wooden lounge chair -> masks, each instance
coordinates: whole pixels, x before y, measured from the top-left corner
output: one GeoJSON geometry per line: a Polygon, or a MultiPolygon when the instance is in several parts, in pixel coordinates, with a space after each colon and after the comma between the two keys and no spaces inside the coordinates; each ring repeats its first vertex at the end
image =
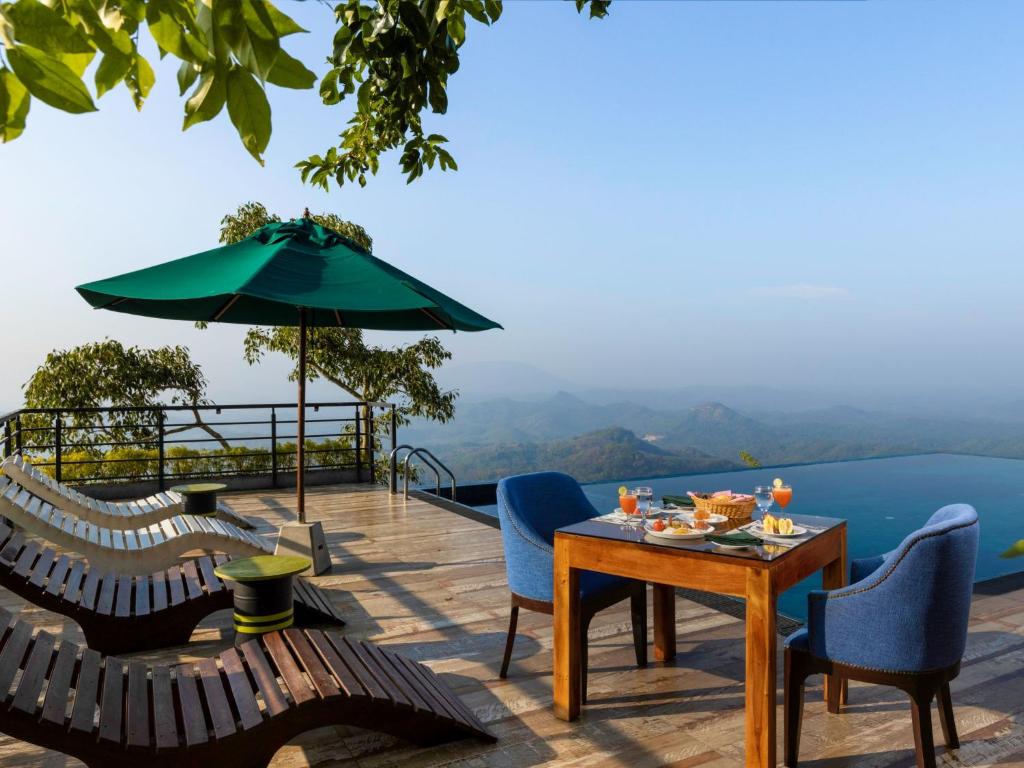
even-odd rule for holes
{"type": "Polygon", "coordinates": [[[17,526],[60,547],[83,555],[94,568],[119,574],[146,575],[169,568],[183,560],[186,554],[193,551],[217,552],[244,557],[273,553],[273,545],[257,535],[216,519],[197,516],[177,515],[135,530],[112,529],[82,520],[55,507],[30,493],[8,477],[0,477],[0,514],[17,526]]]}
{"type": "MultiPolygon", "coordinates": [[[[27,541],[24,533],[0,522],[0,584],[29,602],[72,619],[81,627],[90,648],[108,654],[124,653],[185,644],[199,621],[213,612],[233,607],[231,585],[214,575],[214,568],[230,559],[226,555],[204,556],[146,576],[118,575],[91,568],[83,561],[42,546],[38,540],[27,541]]],[[[345,625],[341,615],[321,589],[300,578],[295,580],[293,589],[296,622],[300,625],[321,624],[345,625]]]]}
{"type": "Polygon", "coordinates": [[[280,747],[300,733],[324,726],[346,724],[383,732],[426,745],[472,736],[493,741],[493,735],[427,667],[373,645],[319,630],[289,630],[274,632],[196,663],[157,667],[106,656],[42,632],[33,635],[32,626],[0,610],[0,730],[13,737],[76,757],[92,768],[111,766],[256,768],[266,766],[280,747]]]}
{"type": "MultiPolygon", "coordinates": [[[[0,467],[6,475],[33,494],[54,506],[72,514],[82,520],[113,529],[139,528],[183,513],[182,497],[173,491],[160,492],[144,499],[119,502],[110,502],[93,498],[73,489],[49,476],[32,465],[30,461],[17,453],[4,460],[0,467]]],[[[216,517],[246,530],[254,527],[250,521],[234,511],[224,502],[218,502],[216,517]]]]}

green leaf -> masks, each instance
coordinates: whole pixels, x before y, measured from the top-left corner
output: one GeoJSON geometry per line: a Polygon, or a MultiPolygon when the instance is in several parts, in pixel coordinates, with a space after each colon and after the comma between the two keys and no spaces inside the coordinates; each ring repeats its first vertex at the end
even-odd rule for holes
{"type": "Polygon", "coordinates": [[[267,77],[267,82],[282,87],[297,89],[305,89],[312,88],[316,81],[316,75],[297,60],[281,49],[267,77]]]}
{"type": "Polygon", "coordinates": [[[150,32],[162,52],[167,52],[182,60],[197,63],[202,63],[210,58],[210,53],[204,44],[197,38],[188,32],[188,25],[193,21],[180,6],[168,0],[150,0],[146,7],[147,22],[150,32]]]}
{"type": "Polygon", "coordinates": [[[304,33],[308,31],[305,29],[271,3],[264,0],[253,0],[253,2],[257,2],[265,8],[276,32],[278,37],[282,37],[298,33],[304,33]]]}
{"type": "Polygon", "coordinates": [[[243,144],[252,156],[262,165],[263,161],[262,155],[268,145],[271,133],[271,110],[264,91],[252,74],[241,68],[235,67],[229,71],[227,81],[227,103],[229,115],[238,132],[243,144]]]}
{"type": "Polygon", "coordinates": [[[81,79],[65,64],[30,46],[20,45],[7,52],[11,68],[32,95],[49,105],[67,112],[76,114],[95,111],[95,106],[89,93],[81,79]]]}
{"type": "Polygon", "coordinates": [[[186,103],[183,130],[201,122],[209,121],[218,115],[223,108],[226,100],[226,76],[220,70],[203,73],[198,86],[186,103]]]}
{"type": "Polygon", "coordinates": [[[20,0],[5,7],[5,13],[14,26],[16,40],[20,42],[51,53],[89,53],[93,51],[93,47],[80,32],[59,13],[36,0],[20,0]]]}
{"type": "Polygon", "coordinates": [[[74,72],[77,76],[81,77],[95,56],[94,50],[88,53],[56,53],[54,57],[74,72]]]}
{"type": "Polygon", "coordinates": [[[1001,555],[1002,558],[1011,558],[1024,556],[1024,539],[1021,539],[1003,553],[1001,555]]]}
{"type": "Polygon", "coordinates": [[[15,139],[23,133],[31,101],[28,91],[11,70],[5,68],[0,70],[0,140],[6,143],[15,139]]]}
{"type": "Polygon", "coordinates": [[[502,0],[484,0],[486,12],[490,18],[492,24],[500,18],[503,8],[502,0]]]}
{"type": "Polygon", "coordinates": [[[143,56],[136,54],[126,80],[136,107],[140,111],[155,81],[155,76],[151,66],[143,56]]]}
{"type": "Polygon", "coordinates": [[[180,95],[182,95],[193,85],[199,74],[199,70],[192,64],[186,61],[181,64],[177,73],[177,79],[180,95]]]}
{"type": "Polygon", "coordinates": [[[131,58],[118,52],[112,52],[104,55],[95,73],[94,78],[98,97],[101,97],[116,86],[127,75],[132,63],[131,58]]]}

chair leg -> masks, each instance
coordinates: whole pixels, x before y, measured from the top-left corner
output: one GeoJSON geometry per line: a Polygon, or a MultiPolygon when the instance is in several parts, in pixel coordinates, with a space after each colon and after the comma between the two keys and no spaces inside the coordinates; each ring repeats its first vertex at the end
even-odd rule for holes
{"type": "Polygon", "coordinates": [[[519,605],[512,605],[510,614],[510,618],[508,632],[504,654],[503,661],[499,675],[501,679],[507,678],[507,674],[511,659],[516,634],[519,605]]]}
{"type": "Polygon", "coordinates": [[[957,749],[960,745],[957,732],[952,703],[949,682],[942,684],[938,692],[938,702],[941,726],[945,743],[948,749],[957,749]]]}
{"type": "Polygon", "coordinates": [[[647,667],[647,614],[646,583],[632,593],[630,600],[631,615],[633,638],[637,667],[647,667]]]}
{"type": "Polygon", "coordinates": [[[790,648],[786,648],[784,658],[784,764],[789,768],[796,768],[798,761],[804,699],[804,688],[806,677],[803,667],[802,656],[794,653],[790,648]]]}
{"type": "Polygon", "coordinates": [[[912,717],[916,751],[916,768],[935,768],[936,765],[931,716],[931,703],[934,693],[928,692],[911,696],[912,717]]]}
{"type": "Polygon", "coordinates": [[[841,704],[843,697],[843,690],[846,686],[846,682],[840,673],[836,673],[835,678],[836,684],[827,687],[827,698],[826,703],[827,711],[831,714],[839,714],[841,710],[841,704]]]}

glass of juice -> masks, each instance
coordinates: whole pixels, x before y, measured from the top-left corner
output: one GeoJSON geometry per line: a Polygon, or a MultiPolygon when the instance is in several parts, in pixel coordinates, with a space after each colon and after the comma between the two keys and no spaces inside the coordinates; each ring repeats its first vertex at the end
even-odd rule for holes
{"type": "Polygon", "coordinates": [[[788,485],[781,485],[773,488],[772,491],[772,496],[775,502],[783,509],[791,502],[793,493],[792,488],[788,485]]]}
{"type": "Polygon", "coordinates": [[[624,514],[630,517],[637,515],[638,500],[636,494],[632,492],[629,492],[625,494],[620,494],[619,499],[620,507],[624,514]]]}

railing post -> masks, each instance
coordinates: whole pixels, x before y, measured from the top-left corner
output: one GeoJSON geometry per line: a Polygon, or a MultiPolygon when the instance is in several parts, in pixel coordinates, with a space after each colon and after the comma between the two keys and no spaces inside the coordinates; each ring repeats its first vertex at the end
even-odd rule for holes
{"type": "Polygon", "coordinates": [[[59,414],[55,417],[54,428],[55,472],[55,478],[57,482],[62,482],[62,421],[59,414]]]}
{"type": "Polygon", "coordinates": [[[276,488],[278,485],[278,469],[277,446],[277,430],[276,409],[271,408],[271,461],[272,487],[276,488]]]}
{"type": "Polygon", "coordinates": [[[17,451],[20,455],[22,451],[22,437],[21,418],[20,413],[16,418],[16,432],[15,441],[17,451]]]}
{"type": "Polygon", "coordinates": [[[162,493],[166,488],[165,457],[165,412],[161,409],[158,413],[158,488],[162,493]]]}
{"type": "Polygon", "coordinates": [[[356,482],[362,482],[362,457],[361,430],[360,425],[361,413],[360,405],[355,405],[355,438],[354,442],[356,467],[356,482]]]}
{"type": "Polygon", "coordinates": [[[396,407],[392,403],[390,417],[390,431],[391,451],[392,459],[390,469],[390,491],[393,495],[397,493],[397,461],[394,453],[398,445],[397,438],[397,420],[396,407]]]}
{"type": "Polygon", "coordinates": [[[4,431],[5,435],[4,444],[4,457],[6,458],[12,455],[12,436],[11,421],[9,418],[4,425],[4,431]]]}
{"type": "Polygon", "coordinates": [[[371,485],[376,483],[375,470],[375,447],[374,443],[375,437],[375,430],[373,409],[374,405],[369,405],[367,409],[367,444],[368,448],[367,453],[367,460],[369,464],[370,481],[371,485]]]}

